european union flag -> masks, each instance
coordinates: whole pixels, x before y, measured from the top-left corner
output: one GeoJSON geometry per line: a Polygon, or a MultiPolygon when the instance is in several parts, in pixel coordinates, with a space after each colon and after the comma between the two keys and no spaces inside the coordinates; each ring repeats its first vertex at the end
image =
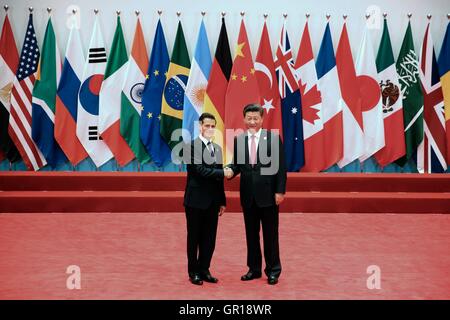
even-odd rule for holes
{"type": "Polygon", "coordinates": [[[147,73],[147,79],[144,87],[142,100],[143,110],[141,114],[140,129],[140,135],[141,139],[152,159],[158,167],[162,167],[171,157],[171,150],[160,134],[161,105],[163,92],[166,79],[166,73],[168,69],[170,61],[161,21],[158,21],[157,27],[150,58],[149,67],[147,73]]]}

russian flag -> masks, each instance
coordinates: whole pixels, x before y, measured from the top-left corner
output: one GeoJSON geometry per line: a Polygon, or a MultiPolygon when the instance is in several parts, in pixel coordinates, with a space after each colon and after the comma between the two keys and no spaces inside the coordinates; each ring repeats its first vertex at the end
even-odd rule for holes
{"type": "Polygon", "coordinates": [[[56,102],[55,123],[55,138],[71,163],[75,166],[87,157],[88,155],[78,138],[76,134],[77,109],[79,88],[80,88],[82,74],[85,62],[80,36],[77,28],[74,25],[71,30],[67,46],[65,59],[57,92],[56,102]]]}

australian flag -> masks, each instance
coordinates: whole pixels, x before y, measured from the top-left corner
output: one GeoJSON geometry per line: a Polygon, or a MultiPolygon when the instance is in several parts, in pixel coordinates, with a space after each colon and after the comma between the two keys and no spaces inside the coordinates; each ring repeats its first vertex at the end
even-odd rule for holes
{"type": "Polygon", "coordinates": [[[171,150],[160,134],[161,105],[163,92],[170,60],[162,26],[160,20],[158,22],[147,74],[147,79],[144,87],[142,99],[143,111],[141,112],[140,131],[141,140],[150,154],[152,159],[158,167],[162,167],[167,161],[171,159],[171,150]]]}
{"type": "Polygon", "coordinates": [[[287,32],[285,26],[283,26],[280,41],[277,49],[274,63],[278,80],[282,112],[283,136],[283,140],[288,171],[293,172],[299,171],[304,166],[304,153],[303,132],[302,119],[301,96],[297,80],[295,76],[294,62],[287,32]]]}

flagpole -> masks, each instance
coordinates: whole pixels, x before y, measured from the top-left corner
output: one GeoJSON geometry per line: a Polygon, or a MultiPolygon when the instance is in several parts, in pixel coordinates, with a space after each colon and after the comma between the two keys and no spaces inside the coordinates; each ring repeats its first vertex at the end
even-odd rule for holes
{"type": "MultiPolygon", "coordinates": [[[[9,6],[8,5],[4,5],[5,14],[8,15],[9,6]]],[[[12,163],[11,161],[7,161],[9,162],[9,171],[12,171],[12,163]]]]}

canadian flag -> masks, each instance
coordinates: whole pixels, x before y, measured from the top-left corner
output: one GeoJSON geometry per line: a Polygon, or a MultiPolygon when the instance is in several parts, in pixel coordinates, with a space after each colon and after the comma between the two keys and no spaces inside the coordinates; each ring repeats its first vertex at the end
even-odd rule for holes
{"type": "Polygon", "coordinates": [[[312,48],[308,25],[306,21],[301,41],[295,66],[296,71],[296,75],[299,85],[301,96],[303,120],[304,143],[305,155],[305,163],[301,171],[304,172],[319,172],[325,169],[324,131],[321,94],[318,88],[318,81],[316,67],[314,61],[312,48]]]}

